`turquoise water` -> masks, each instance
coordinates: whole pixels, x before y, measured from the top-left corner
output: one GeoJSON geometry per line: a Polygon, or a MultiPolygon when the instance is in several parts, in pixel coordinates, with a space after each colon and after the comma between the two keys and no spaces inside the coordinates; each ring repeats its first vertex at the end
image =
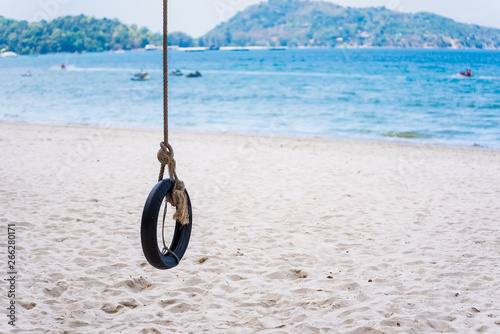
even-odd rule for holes
{"type": "MultiPolygon", "coordinates": [[[[406,50],[380,49],[373,50],[297,49],[282,51],[249,51],[169,52],[169,70],[180,69],[186,72],[198,70],[203,74],[203,78],[169,77],[170,125],[172,129],[183,130],[355,139],[359,140],[388,141],[500,149],[500,51],[406,50]],[[475,75],[472,79],[463,77],[457,73],[470,67],[475,75]]],[[[134,128],[162,128],[162,53],[156,52],[99,53],[76,55],[49,55],[34,57],[25,56],[12,59],[0,59],[0,121],[60,124],[74,124],[134,128]],[[142,69],[148,72],[152,79],[142,82],[130,81],[132,75],[142,69]],[[20,76],[28,70],[32,72],[32,77],[20,76]],[[59,69],[62,63],[66,64],[67,70],[59,69]]]]}

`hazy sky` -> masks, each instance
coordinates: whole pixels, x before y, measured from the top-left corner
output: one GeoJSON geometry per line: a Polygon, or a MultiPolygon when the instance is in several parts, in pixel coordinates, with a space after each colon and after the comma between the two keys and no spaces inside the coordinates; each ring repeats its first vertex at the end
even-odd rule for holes
{"type": "MultiPolygon", "coordinates": [[[[30,21],[48,20],[61,15],[73,15],[84,14],[99,17],[117,18],[126,23],[149,27],[155,32],[162,31],[162,0],[13,0],[0,0],[0,15],[10,18],[23,19],[30,21]]],[[[452,18],[459,22],[471,23],[500,28],[500,0],[372,0],[332,0],[330,1],[345,6],[385,6],[389,8],[407,12],[428,11],[452,18]]],[[[169,31],[183,31],[195,37],[199,37],[215,26],[249,5],[261,2],[264,0],[169,0],[169,31]]]]}

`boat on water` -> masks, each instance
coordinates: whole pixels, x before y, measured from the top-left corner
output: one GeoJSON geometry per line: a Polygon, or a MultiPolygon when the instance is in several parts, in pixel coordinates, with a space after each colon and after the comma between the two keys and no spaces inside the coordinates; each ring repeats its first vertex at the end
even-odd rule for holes
{"type": "Polygon", "coordinates": [[[169,74],[172,76],[182,76],[183,74],[181,70],[176,70],[174,71],[173,71],[169,74]]]}
{"type": "Polygon", "coordinates": [[[146,50],[144,51],[152,51],[163,50],[163,47],[162,46],[158,46],[154,44],[149,44],[147,45],[146,45],[144,49],[146,50]]]}
{"type": "Polygon", "coordinates": [[[185,76],[188,78],[202,77],[201,73],[198,71],[194,71],[196,72],[190,73],[187,75],[185,76]]]}
{"type": "Polygon", "coordinates": [[[149,80],[149,77],[147,73],[143,71],[140,72],[135,74],[134,75],[131,79],[131,80],[136,81],[142,81],[149,80]]]}
{"type": "Polygon", "coordinates": [[[472,77],[473,75],[472,76],[472,71],[470,69],[466,69],[466,71],[464,72],[460,72],[460,75],[467,77],[472,77]]]}
{"type": "Polygon", "coordinates": [[[14,58],[18,56],[15,52],[7,51],[0,53],[0,58],[14,58]]]}
{"type": "Polygon", "coordinates": [[[32,75],[30,71],[25,72],[27,73],[22,74],[22,77],[31,77],[32,75]]]}

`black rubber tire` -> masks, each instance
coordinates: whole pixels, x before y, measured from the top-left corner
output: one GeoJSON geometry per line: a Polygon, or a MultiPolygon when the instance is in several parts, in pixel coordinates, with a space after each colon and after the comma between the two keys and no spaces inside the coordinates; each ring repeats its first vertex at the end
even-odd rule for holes
{"type": "MultiPolygon", "coordinates": [[[[150,193],[146,201],[143,212],[141,224],[141,241],[144,254],[148,262],[154,267],[158,269],[169,269],[178,265],[177,259],[170,253],[163,254],[158,246],[157,233],[157,226],[159,213],[164,199],[167,193],[173,189],[174,184],[168,179],[164,179],[156,184],[150,193]]],[[[180,261],[186,252],[190,238],[192,226],[192,210],[189,196],[186,190],[188,204],[189,224],[183,225],[176,220],[174,235],[169,249],[174,253],[180,261]]]]}

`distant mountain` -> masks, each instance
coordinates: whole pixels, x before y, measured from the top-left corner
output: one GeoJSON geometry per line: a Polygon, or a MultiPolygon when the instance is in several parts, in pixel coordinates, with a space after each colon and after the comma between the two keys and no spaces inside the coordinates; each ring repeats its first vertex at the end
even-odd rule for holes
{"type": "Polygon", "coordinates": [[[270,0],[266,2],[251,6],[238,13],[227,22],[221,24],[199,39],[198,44],[202,46],[286,46],[290,47],[307,46],[350,47],[410,47],[500,49],[500,29],[489,28],[456,22],[450,19],[431,13],[402,13],[384,8],[361,8],[341,7],[330,2],[290,0],[270,0]]]}
{"type": "Polygon", "coordinates": [[[117,20],[101,19],[80,15],[60,17],[48,22],[44,21],[31,23],[26,21],[18,21],[4,18],[0,16],[0,50],[6,50],[13,51],[19,54],[43,54],[47,53],[84,51],[93,52],[116,50],[128,50],[136,48],[142,48],[148,44],[161,44],[162,38],[161,34],[154,34],[146,28],[140,28],[135,25],[124,25],[117,20]]]}

